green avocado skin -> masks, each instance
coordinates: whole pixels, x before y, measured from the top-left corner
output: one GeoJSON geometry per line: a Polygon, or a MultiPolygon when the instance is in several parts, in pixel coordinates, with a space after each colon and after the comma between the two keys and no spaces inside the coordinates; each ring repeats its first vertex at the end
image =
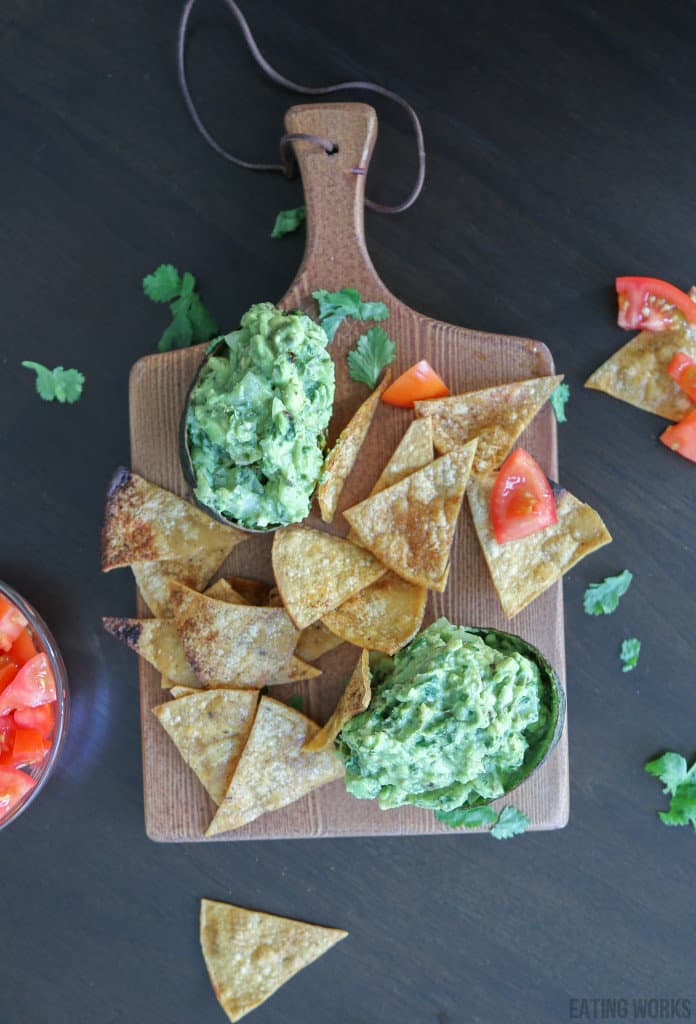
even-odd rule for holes
{"type": "Polygon", "coordinates": [[[372,659],[373,695],[368,709],[347,723],[338,737],[337,750],[346,766],[345,786],[356,798],[375,799],[383,809],[407,804],[442,811],[489,802],[509,791],[526,773],[526,764],[538,765],[540,744],[546,745],[553,730],[554,702],[538,663],[522,651],[511,635],[456,626],[441,618],[419,634],[410,644],[391,658],[381,655],[372,659]]]}
{"type": "Polygon", "coordinates": [[[335,386],[333,362],[327,350],[327,336],[321,327],[300,311],[284,312],[267,302],[256,304],[242,317],[240,329],[218,339],[206,359],[190,394],[185,426],[196,500],[220,516],[249,529],[265,529],[301,521],[307,516],[313,492],[322,468],[326,433],[333,406],[335,386]]]}

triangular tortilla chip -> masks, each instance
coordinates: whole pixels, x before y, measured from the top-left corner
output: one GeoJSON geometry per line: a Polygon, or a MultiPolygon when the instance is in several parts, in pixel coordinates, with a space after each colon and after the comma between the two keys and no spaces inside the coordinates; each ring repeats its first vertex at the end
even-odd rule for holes
{"type": "Polygon", "coordinates": [[[184,760],[193,770],[215,803],[219,805],[223,798],[252,728],[258,697],[257,691],[225,689],[207,691],[169,701],[151,709],[180,752],[184,760]]]}
{"type": "Polygon", "coordinates": [[[125,643],[158,670],[173,683],[185,686],[197,687],[199,683],[193,670],[186,657],[182,642],[173,620],[167,619],[147,619],[104,617],[102,621],[105,628],[110,634],[125,643]]]}
{"type": "Polygon", "coordinates": [[[680,421],[694,406],[676,382],[667,375],[666,368],[677,352],[682,351],[696,361],[696,333],[685,329],[664,332],[641,332],[616,352],[587,379],[585,387],[601,391],[644,410],[673,421],[680,421]]]}
{"type": "Polygon", "coordinates": [[[235,546],[248,538],[248,534],[217,522],[190,503],[170,492],[154,485],[121,466],[114,474],[107,494],[102,535],[102,570],[107,571],[135,563],[188,559],[215,555],[216,565],[220,564],[235,546]]]}
{"type": "Polygon", "coordinates": [[[300,633],[295,650],[296,657],[312,662],[344,643],[342,639],[336,635],[325,625],[320,620],[305,628],[300,633]]]}
{"type": "Polygon", "coordinates": [[[477,444],[475,440],[437,459],[425,467],[346,511],[344,515],[359,536],[360,542],[395,573],[411,582],[444,591],[449,556],[459,513],[472,466],[477,444]]]}
{"type": "Polygon", "coordinates": [[[299,526],[292,526],[276,531],[272,552],[273,571],[285,608],[299,630],[304,628],[341,604],[359,590],[373,582],[386,572],[386,567],[382,565],[367,551],[343,539],[312,529],[299,526]]]}
{"type": "Polygon", "coordinates": [[[315,736],[304,742],[303,752],[317,752],[333,749],[334,741],[345,724],[368,707],[371,697],[371,680],[369,666],[369,650],[363,650],[349,681],[346,686],[331,717],[315,736]]]}
{"type": "Polygon", "coordinates": [[[412,638],[420,627],[424,615],[427,598],[427,588],[409,582],[392,572],[388,572],[385,576],[359,592],[332,612],[326,614],[322,621],[337,636],[350,643],[373,650],[394,654],[412,638]]]}
{"type": "Polygon", "coordinates": [[[284,609],[257,608],[216,600],[177,584],[173,588],[175,620],[188,660],[200,681],[208,685],[226,684],[241,687],[259,687],[272,682],[290,662],[297,639],[297,632],[284,609]]]}
{"type": "Polygon", "coordinates": [[[196,688],[185,686],[172,686],[170,680],[168,680],[164,677],[162,677],[162,688],[167,689],[171,697],[177,699],[185,696],[189,696],[201,692],[200,688],[196,688]]]}
{"type": "Polygon", "coordinates": [[[312,925],[290,919],[248,910],[225,903],[205,899],[201,901],[200,926],[200,941],[204,959],[215,995],[230,1021],[236,1022],[267,999],[294,975],[317,959],[348,934],[344,931],[312,925]]]}
{"type": "Polygon", "coordinates": [[[268,603],[268,599],[272,586],[260,580],[245,577],[229,576],[224,579],[239,595],[245,599],[248,604],[255,606],[261,606],[268,603]]]}
{"type": "Polygon", "coordinates": [[[563,379],[562,374],[525,380],[449,397],[415,402],[416,415],[432,417],[435,448],[444,454],[478,436],[479,444],[474,461],[473,472],[480,473],[499,468],[517,439],[563,379]]]}
{"type": "Polygon", "coordinates": [[[173,583],[179,583],[201,592],[220,566],[220,551],[216,549],[211,552],[189,559],[136,563],[130,565],[140,593],[153,614],[161,618],[167,618],[173,616],[172,593],[171,588],[173,583]]]}
{"type": "Polygon", "coordinates": [[[497,474],[493,473],[471,479],[467,494],[475,526],[493,582],[504,612],[510,618],[514,616],[560,578],[582,558],[610,542],[612,538],[597,512],[562,488],[558,488],[556,493],[557,523],[519,540],[498,544],[493,533],[489,512],[491,491],[497,474]]]}
{"type": "Polygon", "coordinates": [[[342,776],[344,772],[343,765],[333,752],[302,755],[302,745],[317,732],[319,727],[305,716],[284,704],[264,696],[261,700],[250,736],[227,792],[206,833],[209,836],[238,828],[265,813],[293,803],[312,790],[342,776]]]}
{"type": "Polygon", "coordinates": [[[388,369],[381,383],[360,406],[339,436],[324,462],[317,493],[317,497],[322,520],[328,523],[332,522],[344,484],[351,472],[371,425],[382,394],[391,379],[391,373],[388,369]]]}

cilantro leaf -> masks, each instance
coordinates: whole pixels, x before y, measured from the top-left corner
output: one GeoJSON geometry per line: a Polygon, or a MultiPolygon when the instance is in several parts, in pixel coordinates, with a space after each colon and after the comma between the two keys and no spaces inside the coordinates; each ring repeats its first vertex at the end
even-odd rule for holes
{"type": "Polygon", "coordinates": [[[41,398],[47,401],[57,400],[61,403],[73,404],[80,398],[85,380],[84,375],[76,369],[65,369],[61,366],[57,366],[52,370],[38,363],[30,361],[23,361],[21,365],[26,368],[32,370],[36,373],[36,389],[41,398]]]}
{"type": "Polygon", "coordinates": [[[667,826],[679,826],[691,823],[696,831],[696,761],[687,771],[687,762],[682,756],[673,752],[667,752],[660,758],[645,764],[644,769],[664,783],[663,792],[671,796],[669,810],[658,812],[658,817],[667,826]]]}
{"type": "Polygon", "coordinates": [[[219,333],[218,325],[204,305],[196,289],[196,278],[187,270],[181,277],[176,267],[164,264],[143,280],[143,288],[146,295],[155,302],[168,303],[172,317],[172,322],[165,330],[159,340],[157,348],[161,352],[207,341],[219,333]]]}
{"type": "Polygon", "coordinates": [[[347,356],[349,376],[354,380],[366,384],[370,389],[374,389],[383,369],[394,361],[395,355],[395,344],[388,336],[382,327],[377,326],[370,329],[358,338],[356,348],[350,351],[347,356]]]}
{"type": "Polygon", "coordinates": [[[692,780],[681,784],[671,799],[669,810],[665,812],[658,812],[658,816],[664,824],[672,826],[687,825],[690,821],[696,831],[696,782],[692,780]]]}
{"type": "Polygon", "coordinates": [[[473,828],[494,823],[498,818],[497,812],[488,805],[478,807],[468,808],[456,808],[450,811],[435,811],[435,818],[453,828],[473,828]]]}
{"type": "Polygon", "coordinates": [[[562,381],[551,394],[549,400],[558,423],[563,423],[567,422],[567,418],[565,414],[565,406],[570,396],[570,387],[562,381]]]}
{"type": "Polygon", "coordinates": [[[501,811],[497,822],[489,832],[495,839],[506,839],[525,832],[530,823],[529,819],[524,813],[513,806],[507,806],[501,811]]]}
{"type": "Polygon", "coordinates": [[[300,712],[304,712],[304,697],[299,694],[295,694],[290,697],[287,702],[288,706],[300,712]]]}
{"type": "Polygon", "coordinates": [[[625,570],[615,576],[606,577],[602,582],[590,583],[584,594],[583,606],[586,613],[591,615],[610,614],[617,609],[620,598],[626,593],[633,579],[633,575],[629,570],[625,570]]]}
{"type": "Polygon", "coordinates": [[[171,323],[165,330],[161,336],[157,347],[160,352],[168,351],[174,348],[183,348],[188,346],[192,343],[193,337],[193,330],[186,309],[182,309],[174,315],[171,323]]]}
{"type": "Polygon", "coordinates": [[[320,289],[311,293],[319,305],[319,318],[329,340],[332,341],[338,328],[346,317],[362,321],[369,320],[380,321],[389,317],[388,307],[383,302],[363,302],[359,292],[353,288],[347,287],[332,293],[324,289],[320,289]]]}
{"type": "Polygon", "coordinates": [[[177,270],[172,265],[162,264],[154,272],[143,279],[142,285],[146,296],[155,302],[164,303],[172,301],[182,291],[182,283],[177,270]]]}
{"type": "Polygon", "coordinates": [[[204,342],[219,334],[219,329],[218,324],[203,304],[199,295],[196,293],[192,295],[188,311],[188,317],[192,327],[194,340],[196,344],[204,342]]]}
{"type": "Polygon", "coordinates": [[[687,763],[684,757],[673,752],[667,752],[661,757],[645,764],[644,770],[664,783],[663,793],[674,795],[679,787],[690,777],[687,768],[687,763]]]}
{"type": "Polygon", "coordinates": [[[276,239],[280,238],[299,229],[305,221],[306,217],[306,210],[304,205],[295,208],[281,211],[277,214],[273,229],[271,233],[271,238],[276,239]]]}
{"type": "Polygon", "coordinates": [[[627,638],[621,643],[620,656],[622,663],[622,671],[627,672],[632,670],[637,666],[641,648],[641,641],[636,638],[627,638]]]}

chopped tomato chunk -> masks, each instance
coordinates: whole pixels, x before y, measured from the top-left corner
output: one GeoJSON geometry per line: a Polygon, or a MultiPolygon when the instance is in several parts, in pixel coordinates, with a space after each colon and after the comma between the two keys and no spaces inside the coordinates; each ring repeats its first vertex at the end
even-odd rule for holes
{"type": "Polygon", "coordinates": [[[618,323],[622,328],[655,331],[667,331],[685,322],[696,324],[696,303],[686,293],[659,278],[637,277],[616,277],[616,288],[619,308],[618,323]]]}
{"type": "Polygon", "coordinates": [[[51,747],[51,743],[43,738],[38,731],[31,729],[17,728],[14,735],[12,750],[0,754],[0,765],[18,768],[18,767],[34,765],[40,763],[51,747]]]}
{"type": "Polygon", "coordinates": [[[499,471],[492,489],[490,501],[491,520],[495,537],[499,544],[525,537],[548,527],[557,521],[556,505],[552,489],[546,476],[536,461],[523,448],[517,448],[508,457],[499,471]]]}
{"type": "Polygon", "coordinates": [[[692,402],[696,403],[696,362],[689,356],[685,353],[680,351],[672,359],[667,368],[667,373],[680,387],[685,392],[692,402]]]}
{"type": "Polygon", "coordinates": [[[22,800],[29,791],[33,789],[36,784],[35,780],[25,773],[12,767],[0,767],[0,819],[7,817],[22,800]]]}
{"type": "Polygon", "coordinates": [[[7,653],[0,655],[0,692],[2,692],[11,681],[16,676],[19,666],[7,653]]]}
{"type": "MultiPolygon", "coordinates": [[[[690,461],[696,462],[696,409],[684,417],[679,423],[669,426],[660,436],[660,441],[669,448],[690,461]]],[[[3,699],[0,694],[0,701],[3,699]]]]}
{"type": "Polygon", "coordinates": [[[17,727],[36,730],[45,739],[49,739],[54,728],[56,704],[52,702],[36,707],[29,707],[17,708],[13,713],[13,720],[17,727]]]}
{"type": "Polygon", "coordinates": [[[9,651],[12,645],[27,625],[27,621],[20,611],[4,596],[0,595],[0,651],[9,651]]]}
{"type": "Polygon", "coordinates": [[[6,751],[12,749],[15,731],[15,722],[11,715],[0,716],[0,755],[6,751]]]}
{"type": "Polygon", "coordinates": [[[13,709],[23,707],[34,707],[51,702],[56,700],[56,683],[46,654],[38,654],[28,661],[19,671],[13,680],[0,694],[0,715],[4,714],[13,709]]]}
{"type": "Polygon", "coordinates": [[[390,405],[412,409],[415,401],[448,396],[450,392],[445,383],[426,360],[421,360],[398,377],[384,392],[381,397],[382,401],[390,405]]]}

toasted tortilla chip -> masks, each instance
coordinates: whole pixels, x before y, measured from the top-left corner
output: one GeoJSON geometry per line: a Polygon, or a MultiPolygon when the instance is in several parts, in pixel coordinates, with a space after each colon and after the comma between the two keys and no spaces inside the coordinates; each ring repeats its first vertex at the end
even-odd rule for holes
{"type": "Polygon", "coordinates": [[[249,604],[255,606],[267,605],[270,592],[273,589],[271,585],[259,580],[251,578],[234,576],[225,577],[227,583],[249,604]]]}
{"type": "Polygon", "coordinates": [[[359,535],[360,542],[391,570],[410,582],[442,591],[446,583],[446,572],[458,516],[471,470],[477,444],[475,440],[441,457],[397,483],[344,512],[346,518],[359,535]]]}
{"type": "Polygon", "coordinates": [[[234,588],[225,578],[220,578],[203,592],[205,596],[224,601],[231,604],[242,605],[247,605],[250,603],[238,592],[234,588]]]}
{"type": "Polygon", "coordinates": [[[558,488],[556,493],[557,523],[519,540],[498,544],[492,530],[489,510],[491,490],[497,474],[492,473],[482,477],[472,478],[467,493],[475,526],[492,579],[504,612],[510,618],[514,616],[560,578],[582,558],[610,542],[612,538],[597,512],[562,488],[558,488]]]}
{"type": "Polygon", "coordinates": [[[305,628],[300,633],[294,654],[305,661],[312,662],[339,646],[344,641],[332,632],[329,628],[320,621],[318,621],[305,628]]]}
{"type": "Polygon", "coordinates": [[[318,726],[299,712],[264,695],[260,701],[255,721],[246,746],[226,794],[206,833],[209,836],[238,828],[265,813],[293,803],[312,790],[343,775],[343,765],[333,752],[303,755],[301,746],[318,731],[318,726]]]}
{"type": "Polygon", "coordinates": [[[274,574],[285,608],[298,629],[303,629],[337,607],[359,590],[373,582],[386,572],[386,567],[382,565],[367,551],[343,539],[312,529],[299,526],[290,526],[276,532],[273,543],[272,556],[274,574]]]}
{"type": "Polygon", "coordinates": [[[435,448],[441,453],[446,453],[478,436],[479,442],[473,469],[476,474],[499,468],[517,439],[563,379],[562,375],[530,379],[449,397],[415,402],[416,415],[432,417],[435,448]]]}
{"type": "Polygon", "coordinates": [[[334,741],[345,724],[368,707],[371,697],[371,680],[369,666],[369,650],[363,650],[350,679],[347,684],[330,719],[314,736],[304,743],[303,752],[317,752],[333,749],[334,741]]]}
{"type": "Polygon", "coordinates": [[[173,586],[175,621],[187,657],[199,680],[206,685],[224,684],[241,687],[259,687],[274,681],[291,661],[298,634],[284,609],[255,608],[213,599],[178,584],[173,586]]]}
{"type": "Polygon", "coordinates": [[[215,995],[230,1021],[236,1022],[267,999],[294,975],[314,961],[347,935],[345,931],[312,925],[290,919],[249,910],[204,898],[201,902],[200,925],[200,941],[204,959],[215,995]]]}
{"type": "Polygon", "coordinates": [[[344,640],[357,646],[393,654],[406,644],[418,631],[424,615],[427,598],[427,588],[409,582],[392,572],[388,572],[385,576],[359,592],[332,612],[326,614],[322,620],[329,629],[344,640]]]}
{"type": "Polygon", "coordinates": [[[680,421],[694,406],[676,382],[667,375],[666,368],[677,352],[682,351],[696,361],[696,333],[683,328],[665,332],[641,332],[616,352],[587,379],[585,387],[601,391],[644,410],[673,421],[680,421]]]}
{"type": "Polygon", "coordinates": [[[192,769],[215,803],[219,805],[224,796],[252,728],[258,697],[257,691],[224,689],[199,692],[160,705],[151,709],[180,752],[184,760],[192,769]]]}
{"type": "Polygon", "coordinates": [[[344,484],[351,472],[372,423],[381,396],[391,379],[391,371],[387,370],[380,384],[360,406],[339,436],[324,462],[320,483],[317,489],[317,497],[322,520],[328,523],[332,522],[344,484]]]}
{"type": "Polygon", "coordinates": [[[266,602],[266,605],[270,607],[283,607],[283,601],[277,586],[273,585],[270,589],[266,602]]]}
{"type": "Polygon", "coordinates": [[[172,686],[170,681],[163,677],[162,680],[162,688],[167,690],[172,698],[177,699],[181,697],[188,696],[201,692],[200,688],[196,688],[184,686],[172,686]]]}
{"type": "Polygon", "coordinates": [[[107,495],[102,536],[102,570],[107,571],[135,563],[214,557],[219,566],[234,547],[248,538],[248,534],[217,522],[195,506],[174,494],[152,484],[121,466],[113,476],[107,495]]]}
{"type": "Polygon", "coordinates": [[[169,619],[147,619],[104,617],[102,621],[105,628],[110,634],[125,643],[158,670],[172,683],[195,687],[199,685],[195,674],[186,657],[182,642],[174,622],[169,619]]]}
{"type": "Polygon", "coordinates": [[[173,615],[172,594],[171,588],[173,583],[180,583],[195,590],[202,590],[220,566],[220,551],[215,551],[189,559],[137,563],[130,565],[142,597],[154,615],[161,618],[169,618],[173,615]]]}

